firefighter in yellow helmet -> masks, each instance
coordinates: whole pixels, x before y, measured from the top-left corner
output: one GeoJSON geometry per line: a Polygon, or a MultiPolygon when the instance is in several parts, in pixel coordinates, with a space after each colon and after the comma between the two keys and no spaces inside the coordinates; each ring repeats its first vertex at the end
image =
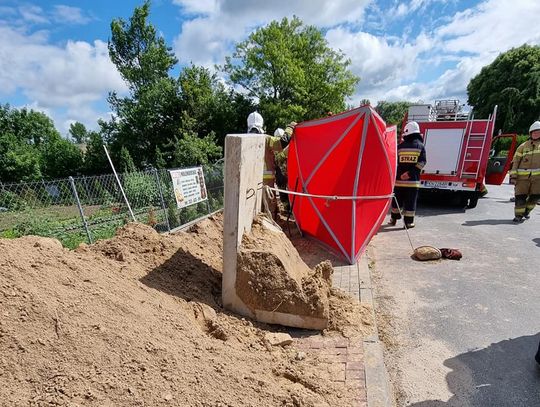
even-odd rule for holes
{"type": "Polygon", "coordinates": [[[518,147],[514,155],[512,168],[510,172],[510,183],[515,184],[515,216],[513,220],[516,223],[520,223],[529,218],[530,213],[540,199],[540,121],[535,121],[530,127],[529,132],[530,138],[518,147]]]}

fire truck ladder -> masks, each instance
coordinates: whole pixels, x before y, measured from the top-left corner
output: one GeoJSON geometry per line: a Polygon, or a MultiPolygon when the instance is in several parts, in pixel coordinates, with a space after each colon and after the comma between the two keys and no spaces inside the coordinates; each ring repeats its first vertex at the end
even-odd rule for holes
{"type": "Polygon", "coordinates": [[[474,120],[474,114],[466,125],[465,134],[467,134],[467,130],[471,131],[467,138],[467,142],[466,147],[465,154],[461,169],[461,177],[464,178],[476,179],[480,170],[480,163],[482,159],[482,151],[484,151],[485,144],[488,132],[490,127],[491,115],[488,118],[485,129],[484,133],[472,133],[473,126],[474,120]],[[472,163],[476,163],[476,172],[464,172],[466,164],[470,164],[472,163]],[[480,154],[478,155],[479,159],[469,159],[466,157],[474,156],[472,151],[480,149],[480,154]],[[471,141],[477,141],[482,139],[482,147],[475,146],[471,146],[471,141]]]}

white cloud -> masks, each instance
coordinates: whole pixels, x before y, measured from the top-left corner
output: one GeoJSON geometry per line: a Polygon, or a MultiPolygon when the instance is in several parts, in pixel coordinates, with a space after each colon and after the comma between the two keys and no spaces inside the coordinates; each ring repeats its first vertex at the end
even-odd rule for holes
{"type": "Polygon", "coordinates": [[[188,14],[210,14],[218,12],[219,8],[220,2],[219,0],[173,0],[173,3],[178,5],[182,7],[184,12],[188,14]]]}
{"type": "Polygon", "coordinates": [[[432,45],[431,40],[423,34],[417,37],[413,43],[406,43],[397,39],[390,39],[375,36],[365,32],[351,32],[342,28],[337,28],[328,31],[326,37],[331,47],[341,49],[351,61],[350,70],[361,78],[356,99],[360,99],[373,97],[391,88],[399,86],[403,82],[412,80],[416,77],[418,69],[418,58],[420,54],[430,49],[432,45]]]}
{"type": "MultiPolygon", "coordinates": [[[[368,93],[373,92],[377,100],[421,100],[429,102],[439,98],[457,98],[465,102],[467,97],[466,88],[471,78],[478,74],[483,67],[494,61],[498,54],[525,43],[540,44],[540,32],[538,28],[537,17],[540,13],[540,2],[533,0],[517,0],[510,2],[503,0],[487,0],[474,7],[451,16],[446,23],[438,27],[426,37],[432,46],[431,50],[423,48],[427,55],[414,54],[413,66],[417,67],[424,63],[437,64],[443,61],[456,60],[456,66],[443,72],[438,79],[423,83],[421,76],[411,80],[410,75],[404,74],[397,86],[384,86],[374,91],[368,88],[368,93]]],[[[357,98],[366,97],[362,92],[357,98]]],[[[392,80],[387,83],[392,85],[392,80]]]]}
{"type": "Polygon", "coordinates": [[[504,51],[512,47],[521,45],[525,43],[536,44],[540,43],[540,31],[539,26],[540,4],[539,0],[488,0],[475,7],[456,14],[449,23],[438,29],[436,33],[440,40],[442,49],[449,52],[469,52],[475,54],[504,51]]]}
{"type": "Polygon", "coordinates": [[[82,112],[74,120],[85,119],[84,123],[95,127],[95,121],[99,114],[89,110],[94,102],[103,102],[110,90],[125,91],[126,86],[116,68],[109,59],[107,45],[104,41],[97,40],[92,43],[80,41],[68,41],[64,46],[58,46],[47,43],[47,37],[43,33],[27,34],[23,31],[0,24],[0,97],[21,92],[26,96],[31,106],[53,113],[61,108],[73,113],[82,112]]]}
{"type": "Polygon", "coordinates": [[[315,0],[308,2],[302,2],[287,0],[268,1],[264,0],[207,0],[200,2],[192,0],[175,0],[174,3],[180,5],[184,11],[201,15],[183,23],[181,32],[174,42],[174,49],[181,63],[191,62],[202,65],[209,66],[223,63],[225,55],[230,54],[232,46],[246,37],[248,33],[257,27],[274,20],[295,15],[302,19],[306,24],[312,24],[321,27],[333,27],[344,23],[358,24],[363,20],[366,7],[370,4],[372,0],[338,0],[331,2],[323,0],[315,0]]]}
{"type": "Polygon", "coordinates": [[[49,19],[45,17],[45,13],[41,7],[33,5],[26,5],[18,7],[18,10],[20,14],[24,21],[31,23],[44,24],[49,23],[49,19]]]}
{"type": "Polygon", "coordinates": [[[54,5],[54,11],[53,15],[55,20],[60,23],[79,24],[85,24],[93,20],[89,16],[85,15],[80,8],[63,5],[54,5]]]}
{"type": "Polygon", "coordinates": [[[400,18],[413,13],[420,12],[424,11],[430,6],[438,7],[436,3],[446,3],[450,0],[411,0],[413,1],[403,2],[397,4],[385,13],[388,18],[400,18]]]}

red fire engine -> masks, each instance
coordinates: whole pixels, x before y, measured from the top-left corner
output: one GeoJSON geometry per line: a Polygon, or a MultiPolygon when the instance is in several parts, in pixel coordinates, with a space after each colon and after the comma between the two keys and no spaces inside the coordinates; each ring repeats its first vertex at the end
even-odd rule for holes
{"type": "Polygon", "coordinates": [[[503,134],[493,137],[497,105],[488,119],[475,119],[473,113],[463,113],[463,107],[458,100],[437,100],[434,106],[429,104],[417,104],[410,106],[403,122],[416,121],[424,138],[427,158],[427,163],[421,173],[421,184],[422,192],[451,192],[459,195],[461,204],[474,209],[481,194],[485,184],[500,185],[503,181],[510,167],[516,145],[517,138],[516,134],[503,134]],[[512,139],[510,150],[506,156],[498,156],[495,146],[498,140],[508,137],[512,139]]]}

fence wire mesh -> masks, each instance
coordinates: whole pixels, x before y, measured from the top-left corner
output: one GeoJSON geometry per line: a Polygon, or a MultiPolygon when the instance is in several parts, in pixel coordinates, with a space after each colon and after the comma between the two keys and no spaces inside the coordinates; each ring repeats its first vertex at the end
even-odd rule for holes
{"type": "MultiPolygon", "coordinates": [[[[28,235],[35,235],[58,238],[65,247],[73,248],[82,243],[112,237],[118,228],[131,221],[131,216],[114,175],[108,175],[73,177],[48,181],[0,184],[0,237],[13,238],[28,235]]],[[[119,178],[136,220],[154,227],[158,232],[165,232],[179,227],[195,219],[221,209],[223,205],[223,164],[204,166],[205,179],[208,199],[204,201],[186,208],[178,209],[173,190],[172,181],[168,170],[151,170],[119,174],[119,178]]]]}

